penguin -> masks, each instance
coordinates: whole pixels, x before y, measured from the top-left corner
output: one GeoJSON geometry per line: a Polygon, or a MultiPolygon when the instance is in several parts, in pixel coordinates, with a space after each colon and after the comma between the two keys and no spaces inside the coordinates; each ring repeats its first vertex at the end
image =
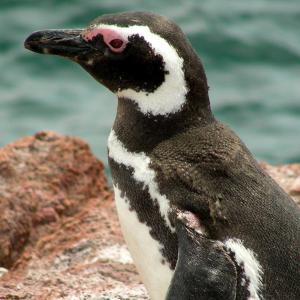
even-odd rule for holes
{"type": "Polygon", "coordinates": [[[147,12],[125,12],[100,16],[85,29],[67,30],[45,30],[32,33],[25,41],[25,48],[38,53],[60,55],[78,63],[99,82],[115,94],[118,100],[117,113],[108,141],[108,156],[113,182],[117,210],[123,234],[140,276],[153,300],[208,299],[296,299],[300,299],[300,211],[295,203],[259,165],[245,145],[231,129],[217,120],[211,111],[207,80],[202,62],[181,29],[173,22],[162,16],[147,12]]]}

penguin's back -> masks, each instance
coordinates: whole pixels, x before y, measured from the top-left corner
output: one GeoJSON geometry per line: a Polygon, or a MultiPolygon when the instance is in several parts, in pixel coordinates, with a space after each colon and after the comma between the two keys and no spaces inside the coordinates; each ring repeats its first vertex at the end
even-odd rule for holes
{"type": "Polygon", "coordinates": [[[219,122],[214,122],[204,127],[194,127],[182,133],[159,145],[153,152],[153,168],[156,170],[161,191],[177,206],[197,212],[199,219],[206,228],[210,238],[226,243],[227,240],[238,241],[234,250],[241,253],[233,253],[233,256],[242,257],[243,248],[249,249],[261,267],[262,289],[262,295],[267,299],[300,299],[300,210],[290,197],[286,194],[270,176],[264,172],[251,155],[247,148],[231,130],[219,122]],[[240,242],[244,247],[237,247],[240,242]]]}

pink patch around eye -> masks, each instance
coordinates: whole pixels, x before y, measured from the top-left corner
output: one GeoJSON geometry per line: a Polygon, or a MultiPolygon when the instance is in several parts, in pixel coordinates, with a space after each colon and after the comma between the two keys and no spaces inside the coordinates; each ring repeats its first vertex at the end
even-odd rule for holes
{"type": "Polygon", "coordinates": [[[101,34],[105,43],[113,52],[120,53],[125,49],[127,42],[119,33],[111,29],[101,28],[97,29],[93,29],[89,30],[84,33],[83,38],[84,40],[89,41],[91,40],[98,35],[101,34]]]}

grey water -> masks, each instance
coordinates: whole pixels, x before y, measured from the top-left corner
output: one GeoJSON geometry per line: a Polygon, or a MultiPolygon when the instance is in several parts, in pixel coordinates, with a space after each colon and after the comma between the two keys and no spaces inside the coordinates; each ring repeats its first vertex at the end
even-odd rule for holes
{"type": "Polygon", "coordinates": [[[53,130],[64,134],[80,136],[90,144],[94,153],[106,163],[106,141],[116,112],[116,101],[114,95],[96,82],[83,70],[73,63],[58,57],[40,55],[29,52],[23,48],[23,42],[27,35],[33,31],[48,28],[76,28],[85,27],[93,18],[106,13],[133,10],[145,10],[160,13],[174,20],[182,27],[199,54],[205,66],[210,87],[210,98],[215,115],[234,129],[258,159],[278,164],[300,161],[300,0],[256,0],[250,1],[232,0],[228,1],[216,0],[203,1],[197,0],[183,1],[159,0],[92,0],[88,1],[78,0],[0,0],[0,147],[26,135],[31,135],[40,130],[53,130]]]}

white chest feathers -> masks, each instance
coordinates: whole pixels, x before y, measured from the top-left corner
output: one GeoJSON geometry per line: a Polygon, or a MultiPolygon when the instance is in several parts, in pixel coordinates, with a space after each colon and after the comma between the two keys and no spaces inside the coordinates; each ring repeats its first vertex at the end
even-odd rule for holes
{"type": "MultiPolygon", "coordinates": [[[[169,268],[168,264],[162,264],[163,257],[161,253],[162,245],[151,237],[150,232],[151,228],[142,223],[138,219],[137,214],[134,210],[130,210],[129,202],[126,198],[126,190],[124,196],[123,195],[115,182],[114,188],[116,205],[123,234],[128,247],[139,272],[152,300],[160,300],[165,298],[169,284],[173,275],[173,271],[169,268]]],[[[149,168],[150,158],[143,153],[130,153],[118,139],[114,131],[112,130],[109,137],[108,144],[109,157],[118,163],[133,169],[133,178],[138,182],[143,183],[144,187],[148,187],[150,198],[158,203],[161,215],[165,220],[170,229],[174,231],[168,218],[169,202],[167,198],[159,193],[157,184],[155,181],[155,174],[153,170],[149,168]]]]}
{"type": "Polygon", "coordinates": [[[121,192],[115,185],[114,187],[116,204],[119,218],[123,234],[127,245],[140,275],[149,293],[152,300],[161,300],[165,298],[169,284],[173,275],[173,271],[169,268],[167,264],[160,263],[163,259],[161,252],[160,253],[161,246],[158,241],[154,240],[149,233],[150,228],[139,222],[136,212],[129,209],[129,201],[125,197],[121,197],[121,192]]]}

